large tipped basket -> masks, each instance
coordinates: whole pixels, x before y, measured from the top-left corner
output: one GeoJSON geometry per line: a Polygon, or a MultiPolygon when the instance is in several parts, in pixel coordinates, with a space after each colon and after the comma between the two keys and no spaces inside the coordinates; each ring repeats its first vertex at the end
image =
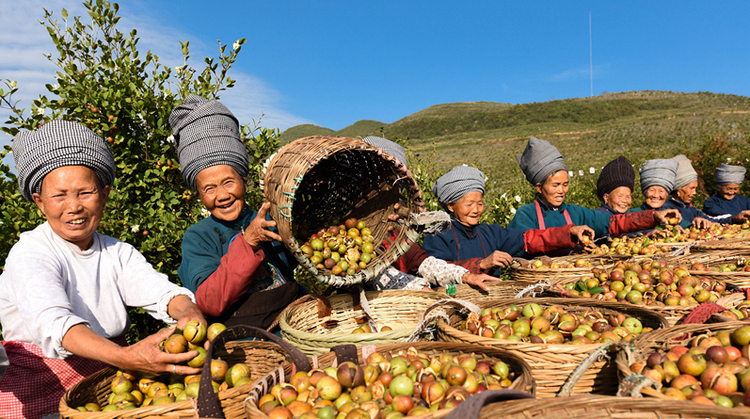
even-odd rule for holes
{"type": "Polygon", "coordinates": [[[271,214],[285,245],[301,265],[319,281],[336,286],[352,285],[370,280],[381,273],[405,252],[420,237],[416,227],[407,216],[405,224],[389,219],[389,215],[398,214],[394,206],[398,204],[412,214],[424,212],[424,204],[420,190],[410,171],[396,159],[360,139],[328,136],[314,136],[299,139],[283,147],[270,161],[265,171],[264,182],[265,197],[271,204],[271,214]],[[301,237],[304,230],[314,233],[318,228],[330,226],[333,219],[344,220],[353,217],[366,222],[374,238],[376,257],[357,274],[342,276],[333,275],[329,269],[318,269],[299,248],[310,237],[301,237]],[[395,239],[389,238],[389,229],[399,230],[395,239]]]}
{"type": "MultiPolygon", "coordinates": [[[[467,331],[457,329],[462,321],[458,318],[449,324],[442,320],[438,320],[438,338],[444,341],[457,342],[501,348],[517,354],[527,361],[531,367],[537,386],[537,397],[554,397],[561,393],[566,394],[570,391],[577,394],[590,393],[615,395],[618,386],[616,370],[613,362],[605,361],[596,362],[584,371],[578,371],[579,365],[604,344],[586,344],[582,345],[518,342],[475,335],[467,331]],[[567,382],[575,383],[573,389],[565,388],[567,382]]],[[[606,315],[620,313],[639,319],[644,326],[660,329],[668,326],[667,321],[660,315],[633,305],[600,302],[595,300],[585,299],[537,298],[524,298],[487,301],[480,304],[480,308],[503,308],[515,305],[521,307],[530,303],[537,303],[544,307],[555,305],[562,307],[568,312],[577,313],[594,310],[606,315]]]]}

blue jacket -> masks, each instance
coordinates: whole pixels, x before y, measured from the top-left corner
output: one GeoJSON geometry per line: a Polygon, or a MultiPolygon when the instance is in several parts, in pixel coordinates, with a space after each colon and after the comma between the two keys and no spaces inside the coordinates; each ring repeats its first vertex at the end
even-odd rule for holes
{"type": "Polygon", "coordinates": [[[693,219],[697,217],[701,217],[713,222],[721,222],[725,223],[728,221],[714,218],[706,215],[691,204],[686,204],[671,197],[669,197],[661,209],[663,210],[668,209],[678,209],[680,212],[683,220],[680,224],[684,228],[689,227],[692,223],[693,219]]]}
{"type": "Polygon", "coordinates": [[[722,197],[718,194],[716,194],[706,200],[703,205],[703,212],[711,216],[719,216],[729,214],[733,217],[737,216],[742,210],[750,210],[750,198],[740,195],[735,195],[733,199],[729,200],[722,197]]]}

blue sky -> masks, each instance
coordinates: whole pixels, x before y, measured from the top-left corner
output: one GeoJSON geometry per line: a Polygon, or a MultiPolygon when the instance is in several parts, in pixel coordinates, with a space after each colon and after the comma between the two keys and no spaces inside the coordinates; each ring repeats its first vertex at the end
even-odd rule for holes
{"type": "MultiPolygon", "coordinates": [[[[590,95],[589,12],[592,16],[594,93],[638,90],[707,91],[750,96],[750,2],[644,1],[509,2],[505,1],[448,2],[444,1],[305,1],[150,1],[132,0],[120,2],[121,31],[138,28],[143,49],[151,49],[172,67],[181,64],[179,40],[190,40],[192,63],[198,67],[203,56],[215,56],[216,39],[230,44],[240,37],[248,38],[233,73],[239,85],[221,99],[245,122],[264,114],[262,125],[284,129],[300,123],[310,123],[339,130],[363,118],[389,123],[434,104],[470,101],[525,103],[590,95]]],[[[79,2],[59,0],[0,0],[0,79],[16,79],[22,90],[17,97],[25,104],[43,92],[43,83],[53,83],[54,67],[40,54],[53,52],[53,46],[41,24],[42,7],[58,12],[65,6],[73,15],[84,12],[79,2]]],[[[8,144],[10,138],[0,133],[0,144],[8,144]]],[[[0,108],[0,123],[8,113],[0,108]]]]}

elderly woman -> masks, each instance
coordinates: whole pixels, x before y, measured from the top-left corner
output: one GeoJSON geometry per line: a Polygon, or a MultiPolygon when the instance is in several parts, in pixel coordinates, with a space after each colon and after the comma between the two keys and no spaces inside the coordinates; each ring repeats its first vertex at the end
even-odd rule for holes
{"type": "Polygon", "coordinates": [[[518,163],[530,183],[535,186],[538,195],[534,202],[520,207],[508,227],[525,231],[538,228],[543,230],[550,227],[559,227],[567,225],[587,225],[595,231],[596,237],[617,236],[627,233],[650,229],[661,223],[666,223],[668,216],[679,216],[677,210],[661,211],[651,210],[613,215],[570,204],[563,202],[570,186],[567,168],[559,151],[547,141],[531,137],[523,153],[518,158],[518,163]]]}
{"type": "Polygon", "coordinates": [[[703,210],[706,215],[717,217],[726,216],[730,216],[733,223],[742,223],[750,219],[750,198],[738,194],[741,185],[744,181],[746,171],[745,167],[722,164],[715,171],[715,177],[716,185],[718,190],[716,194],[706,200],[703,205],[703,210]]]}
{"type": "Polygon", "coordinates": [[[659,210],[664,204],[674,188],[677,170],[679,166],[678,162],[672,159],[654,159],[644,162],[639,171],[641,189],[645,199],[644,203],[640,206],[640,210],[659,210]]]}
{"type": "Polygon", "coordinates": [[[685,227],[692,225],[698,228],[705,228],[716,222],[728,222],[729,220],[719,220],[715,218],[709,217],[692,205],[692,200],[697,192],[698,176],[689,159],[683,155],[679,155],[673,158],[678,164],[678,167],[675,179],[675,186],[671,194],[662,207],[662,209],[675,209],[679,210],[682,216],[682,221],[681,226],[685,227]]]}
{"type": "MultiPolygon", "coordinates": [[[[445,286],[451,284],[466,284],[489,291],[489,287],[483,282],[488,281],[495,281],[499,279],[483,273],[473,273],[464,267],[448,263],[444,260],[428,255],[422,247],[415,243],[398,259],[393,263],[391,268],[375,279],[366,283],[370,287],[376,289],[421,289],[425,287],[432,287],[445,286]]],[[[362,140],[378,148],[383,152],[393,157],[400,164],[407,165],[405,150],[399,145],[382,137],[368,136],[362,140]]],[[[395,239],[398,232],[393,230],[391,238],[395,239]]]]}
{"type": "Polygon", "coordinates": [[[634,187],[635,177],[635,172],[630,162],[624,156],[619,156],[618,158],[608,163],[601,172],[597,184],[597,194],[603,205],[595,210],[597,211],[614,215],[629,212],[632,201],[632,192],[634,187]]]}
{"type": "Polygon", "coordinates": [[[32,231],[22,233],[19,240],[10,250],[0,282],[0,317],[2,321],[3,345],[10,363],[0,383],[0,418],[38,418],[58,411],[61,396],[80,380],[109,364],[118,368],[158,374],[168,373],[195,374],[201,371],[183,364],[198,354],[194,351],[177,355],[162,352],[158,344],[174,332],[174,327],[161,331],[130,346],[124,346],[124,335],[129,326],[127,306],[144,308],[155,318],[182,327],[192,319],[205,322],[189,291],[170,282],[165,275],[158,273],[133,246],[96,232],[115,177],[115,162],[111,151],[104,140],[85,126],[71,121],[51,121],[33,132],[21,132],[12,143],[20,190],[24,198],[35,203],[47,220],[32,231]]]}
{"type": "Polygon", "coordinates": [[[512,258],[573,248],[578,240],[585,240],[583,236],[593,237],[593,231],[585,226],[564,226],[543,231],[537,230],[522,231],[479,222],[484,210],[483,198],[485,189],[484,174],[478,169],[463,165],[453,169],[438,179],[433,186],[433,192],[442,207],[452,215],[451,228],[437,234],[424,236],[423,247],[429,255],[461,265],[474,272],[498,273],[496,269],[506,267],[512,262],[512,258]]]}
{"type": "Polygon", "coordinates": [[[256,211],[252,210],[245,201],[249,163],[246,146],[240,138],[239,123],[231,111],[218,101],[191,95],[180,105],[173,109],[169,121],[172,127],[183,179],[188,186],[204,204],[210,215],[189,228],[184,234],[182,246],[182,260],[178,273],[183,284],[195,293],[198,307],[213,320],[229,325],[243,324],[264,328],[269,327],[277,315],[305,291],[294,281],[293,271],[297,263],[281,242],[281,238],[275,230],[275,224],[267,213],[271,204],[265,203],[256,211]]]}

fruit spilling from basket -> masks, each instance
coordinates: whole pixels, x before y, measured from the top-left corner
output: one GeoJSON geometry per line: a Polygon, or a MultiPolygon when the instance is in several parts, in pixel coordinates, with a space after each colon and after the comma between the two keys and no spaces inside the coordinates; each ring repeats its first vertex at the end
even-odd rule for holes
{"type": "Polygon", "coordinates": [[[318,229],[317,233],[310,235],[308,240],[299,247],[307,258],[320,270],[328,270],[334,275],[342,276],[355,274],[366,268],[370,261],[376,257],[374,239],[371,231],[365,222],[354,218],[349,218],[342,224],[338,224],[338,220],[333,220],[330,226],[318,229]]]}
{"type": "Polygon", "coordinates": [[[337,417],[368,418],[395,418],[424,414],[441,409],[452,409],[471,395],[487,390],[509,388],[515,375],[503,361],[486,362],[468,354],[455,356],[448,354],[433,356],[418,352],[414,347],[394,353],[374,353],[368,356],[364,366],[349,362],[343,362],[337,367],[329,367],[324,370],[314,369],[309,372],[297,372],[288,383],[277,384],[258,400],[258,408],[270,418],[333,418],[337,417]]]}
{"type": "Polygon", "coordinates": [[[665,352],[653,352],[629,366],[631,371],[642,374],[660,384],[663,395],[676,400],[691,400],[699,403],[729,407],[736,407],[740,405],[750,406],[750,358],[748,354],[748,343],[750,343],[750,326],[743,326],[733,331],[725,330],[718,331],[714,336],[701,335],[692,339],[688,346],[677,345],[665,352]]]}
{"type": "Polygon", "coordinates": [[[737,259],[735,263],[729,262],[727,263],[715,264],[708,266],[702,263],[694,263],[689,270],[696,271],[719,272],[750,272],[750,265],[748,265],[745,257],[737,259]]]}
{"type": "Polygon", "coordinates": [[[652,329],[644,326],[637,318],[627,316],[621,313],[608,315],[593,309],[578,314],[565,311],[561,306],[550,306],[545,308],[534,302],[521,307],[514,305],[502,308],[486,308],[478,315],[470,313],[466,321],[459,326],[459,330],[463,330],[479,336],[518,342],[557,344],[585,344],[606,343],[630,339],[652,329]]]}
{"type": "Polygon", "coordinates": [[[673,266],[659,260],[644,259],[640,261],[631,262],[623,261],[617,262],[611,269],[599,268],[592,268],[592,274],[584,276],[579,280],[562,285],[558,283],[555,287],[562,290],[565,296],[582,297],[589,297],[607,301],[615,301],[654,306],[685,306],[694,305],[707,301],[715,301],[729,293],[725,281],[691,276],[686,266],[673,266]]]}

